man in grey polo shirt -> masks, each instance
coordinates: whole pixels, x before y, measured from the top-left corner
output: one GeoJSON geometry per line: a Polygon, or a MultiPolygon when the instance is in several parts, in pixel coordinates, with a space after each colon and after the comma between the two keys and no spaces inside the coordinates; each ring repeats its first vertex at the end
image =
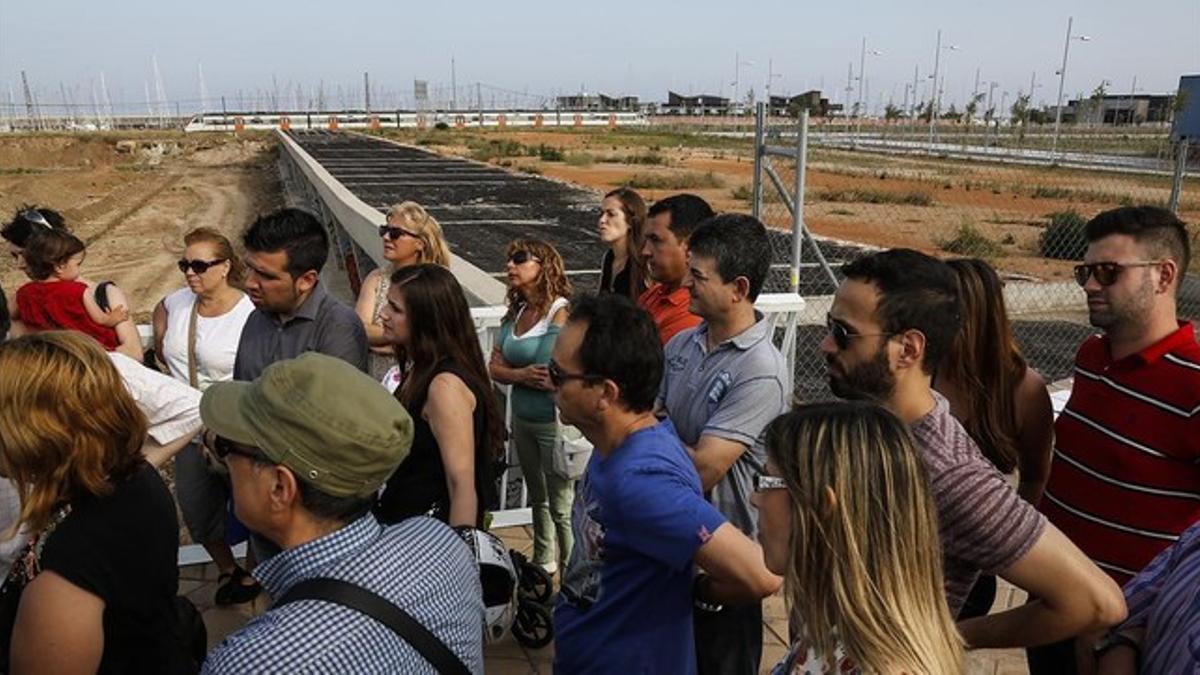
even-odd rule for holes
{"type": "MultiPolygon", "coordinates": [[[[757,513],[749,500],[754,475],[762,472],[766,457],[760,438],[767,424],[787,409],[791,385],[784,358],[773,344],[771,326],[752,306],[764,283],[770,264],[770,245],[765,227],[755,218],[737,213],[712,217],[694,231],[689,241],[688,273],[684,283],[690,294],[689,310],[703,318],[704,322],[675,336],[665,347],[666,367],[659,397],[662,410],[669,416],[696,465],[704,489],[720,512],[753,539],[757,533],[757,513]]],[[[759,603],[745,606],[728,606],[718,611],[697,607],[694,616],[699,673],[758,674],[762,645],[762,607],[759,603]]]]}
{"type": "Polygon", "coordinates": [[[257,219],[243,235],[246,269],[246,291],[256,308],[248,319],[242,332],[234,367],[234,379],[246,381],[256,379],[268,365],[312,351],[340,358],[365,372],[368,352],[365,331],[361,322],[351,307],[333,297],[320,282],[319,273],[328,258],[329,244],[325,229],[313,215],[300,209],[282,209],[257,219]]]}

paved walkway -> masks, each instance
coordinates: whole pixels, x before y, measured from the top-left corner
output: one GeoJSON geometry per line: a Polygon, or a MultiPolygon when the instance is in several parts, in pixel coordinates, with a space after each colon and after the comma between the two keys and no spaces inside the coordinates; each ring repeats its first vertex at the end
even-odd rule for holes
{"type": "MultiPolygon", "coordinates": [[[[237,629],[253,616],[267,608],[268,602],[265,594],[252,603],[231,608],[214,607],[212,601],[217,575],[214,565],[182,567],[180,574],[180,592],[189,596],[200,610],[208,628],[210,647],[215,646],[227,634],[237,629]]],[[[543,675],[552,672],[553,644],[541,650],[525,650],[509,636],[485,649],[486,672],[490,675],[543,675]]],[[[764,611],[763,641],[763,672],[767,673],[786,651],[787,622],[783,601],[779,595],[767,599],[764,611]]],[[[969,654],[967,675],[1025,675],[1027,671],[1023,650],[982,650],[969,654]]],[[[515,527],[497,531],[509,546],[530,555],[532,551],[531,527],[515,527]]],[[[1024,593],[1001,581],[994,612],[1018,605],[1024,601],[1024,593]]]]}

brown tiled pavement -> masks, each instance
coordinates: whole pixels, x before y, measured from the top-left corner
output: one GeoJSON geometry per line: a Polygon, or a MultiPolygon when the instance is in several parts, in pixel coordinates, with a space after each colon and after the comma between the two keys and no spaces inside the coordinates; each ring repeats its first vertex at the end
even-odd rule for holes
{"type": "MultiPolygon", "coordinates": [[[[215,567],[211,565],[183,567],[180,572],[180,592],[189,596],[200,610],[208,628],[210,647],[216,645],[224,635],[235,630],[269,605],[265,594],[252,603],[231,608],[215,607],[212,601],[217,575],[215,567]]],[[[515,675],[548,674],[552,671],[553,644],[540,650],[525,649],[509,636],[485,649],[485,668],[489,675],[515,675]]],[[[763,672],[767,673],[786,651],[787,621],[782,598],[774,595],[765,603],[763,633],[763,672]]],[[[967,675],[1025,675],[1027,671],[1023,650],[981,650],[969,653],[967,675]]],[[[531,529],[527,527],[504,528],[497,532],[511,548],[530,554],[532,549],[531,529]]],[[[1024,602],[1024,593],[1000,579],[995,611],[1015,606],[1024,602]]]]}

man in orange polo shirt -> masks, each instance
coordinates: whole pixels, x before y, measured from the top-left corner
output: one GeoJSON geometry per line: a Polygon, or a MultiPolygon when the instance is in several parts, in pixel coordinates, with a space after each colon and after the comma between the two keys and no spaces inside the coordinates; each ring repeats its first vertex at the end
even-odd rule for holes
{"type": "Polygon", "coordinates": [[[638,305],[650,313],[658,329],[663,346],[678,332],[698,325],[702,319],[689,311],[690,295],[682,285],[687,269],[688,240],[692,232],[701,222],[714,215],[714,211],[705,200],[693,194],[678,194],[655,202],[649,209],[644,231],[644,242],[641,254],[647,261],[650,274],[655,283],[638,298],[638,305]]]}

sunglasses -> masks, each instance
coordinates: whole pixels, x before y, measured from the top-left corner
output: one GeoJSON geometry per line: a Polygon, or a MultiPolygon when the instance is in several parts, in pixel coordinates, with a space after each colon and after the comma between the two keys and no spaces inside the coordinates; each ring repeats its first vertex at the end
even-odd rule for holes
{"type": "Polygon", "coordinates": [[[20,218],[29,222],[41,225],[47,228],[52,228],[53,227],[44,215],[35,209],[28,209],[20,213],[20,218]]]}
{"type": "Polygon", "coordinates": [[[408,231],[400,227],[385,224],[378,226],[379,236],[387,238],[393,241],[397,240],[403,237],[420,238],[417,234],[408,231]]]}
{"type": "Polygon", "coordinates": [[[238,455],[259,462],[270,462],[260,453],[229,439],[217,435],[213,444],[213,449],[218,459],[225,462],[230,455],[238,455]]]}
{"type": "Polygon", "coordinates": [[[826,321],[826,327],[833,339],[835,344],[839,350],[843,350],[847,349],[851,338],[883,336],[890,336],[895,334],[887,332],[871,334],[865,334],[853,332],[844,323],[837,320],[827,314],[826,321]]]}
{"type": "Polygon", "coordinates": [[[226,261],[222,258],[218,258],[210,261],[181,259],[176,263],[181,272],[186,274],[189,268],[197,274],[203,274],[212,267],[226,261]]]}
{"type": "Polygon", "coordinates": [[[782,478],[764,474],[758,474],[753,477],[753,488],[755,492],[761,492],[782,489],[787,489],[786,481],[782,478]]]}
{"type": "Polygon", "coordinates": [[[1101,286],[1109,286],[1115,283],[1126,268],[1156,266],[1163,261],[1136,261],[1127,263],[1103,262],[1075,265],[1074,270],[1074,277],[1079,286],[1085,286],[1090,276],[1094,277],[1101,286]]]}
{"type": "Polygon", "coordinates": [[[578,380],[586,382],[598,382],[604,379],[602,376],[593,374],[579,374],[569,373],[563,370],[559,364],[552,359],[548,363],[548,372],[551,383],[555,388],[559,388],[566,382],[570,380],[578,380]]]}
{"type": "Polygon", "coordinates": [[[540,259],[535,256],[528,251],[524,250],[520,250],[511,254],[508,259],[511,262],[515,265],[520,265],[531,260],[541,263],[540,259]]]}

